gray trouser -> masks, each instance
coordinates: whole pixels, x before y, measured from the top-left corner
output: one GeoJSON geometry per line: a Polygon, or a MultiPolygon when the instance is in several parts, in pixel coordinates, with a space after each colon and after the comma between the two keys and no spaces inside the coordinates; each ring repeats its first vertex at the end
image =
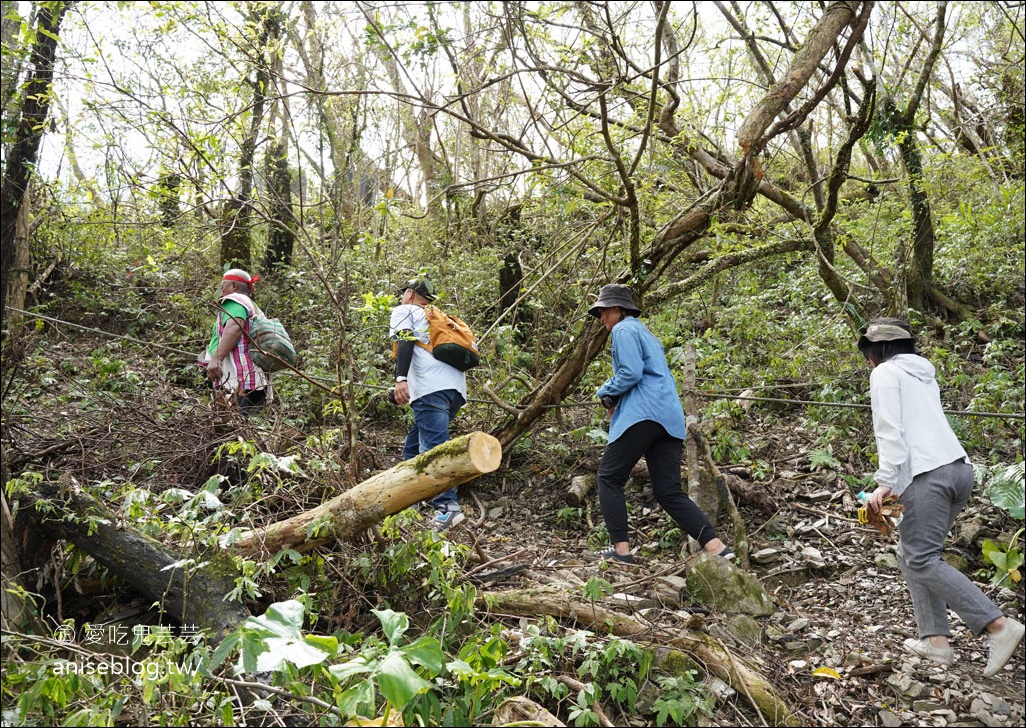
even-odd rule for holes
{"type": "Polygon", "coordinates": [[[897,551],[899,565],[909,588],[920,637],[950,636],[947,609],[955,611],[975,635],[983,633],[986,625],[1003,614],[968,577],[942,560],[942,551],[947,534],[972,492],[974,482],[973,467],[961,460],[916,476],[899,498],[904,508],[903,519],[899,525],[900,541],[897,551]]]}

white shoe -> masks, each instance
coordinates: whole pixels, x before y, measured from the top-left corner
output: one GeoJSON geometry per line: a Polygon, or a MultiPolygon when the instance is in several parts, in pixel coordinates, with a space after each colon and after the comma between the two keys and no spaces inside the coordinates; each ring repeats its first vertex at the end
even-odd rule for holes
{"type": "Polygon", "coordinates": [[[955,660],[954,652],[950,647],[944,648],[934,646],[928,639],[915,639],[909,638],[904,641],[903,646],[907,651],[945,666],[949,666],[953,664],[955,660]]]}
{"type": "Polygon", "coordinates": [[[982,676],[990,677],[998,673],[1005,665],[1011,657],[1026,632],[1026,626],[1014,619],[1009,617],[1004,627],[999,633],[993,633],[988,636],[990,647],[989,659],[982,676]]]}

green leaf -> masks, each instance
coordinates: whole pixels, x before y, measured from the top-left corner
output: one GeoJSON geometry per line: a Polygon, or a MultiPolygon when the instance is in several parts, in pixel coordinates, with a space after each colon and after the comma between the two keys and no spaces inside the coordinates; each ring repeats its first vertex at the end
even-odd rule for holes
{"type": "Polygon", "coordinates": [[[444,655],[439,642],[435,637],[424,636],[411,644],[402,648],[403,653],[409,661],[427,668],[432,676],[439,674],[442,670],[444,663],[444,655]]]}
{"type": "Polygon", "coordinates": [[[248,618],[244,623],[246,627],[264,631],[277,636],[298,639],[302,639],[302,627],[305,616],[305,610],[303,604],[297,600],[288,600],[288,601],[272,604],[263,615],[248,618]]]}
{"type": "Polygon", "coordinates": [[[1012,466],[994,469],[990,481],[987,486],[987,491],[991,501],[997,506],[1007,511],[1013,518],[1022,519],[1026,516],[1026,463],[1019,463],[1012,466]]]}
{"type": "Polygon", "coordinates": [[[400,711],[420,692],[425,692],[431,689],[431,684],[416,674],[402,654],[396,650],[389,653],[378,667],[376,672],[378,687],[381,693],[389,703],[400,711]]]}
{"type": "Polygon", "coordinates": [[[387,609],[385,610],[372,610],[372,612],[381,622],[383,631],[390,645],[395,645],[399,639],[409,628],[409,617],[404,613],[387,609]]]}
{"type": "MultiPolygon", "coordinates": [[[[263,648],[255,650],[243,649],[243,666],[250,672],[255,655],[255,671],[278,671],[286,660],[299,668],[320,663],[337,653],[337,640],[333,638],[317,637],[305,638],[301,629],[306,614],[302,603],[295,599],[270,605],[264,615],[248,618],[243,626],[255,633],[263,648]]],[[[245,639],[244,646],[251,644],[250,639],[245,639]]]]}

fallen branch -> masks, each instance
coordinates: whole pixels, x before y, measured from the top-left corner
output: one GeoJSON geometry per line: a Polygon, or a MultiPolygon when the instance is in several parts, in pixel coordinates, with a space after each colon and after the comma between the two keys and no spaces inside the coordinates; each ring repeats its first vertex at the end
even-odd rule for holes
{"type": "MultiPolygon", "coordinates": [[[[591,706],[597,717],[600,725],[606,728],[615,728],[616,724],[611,721],[602,709],[599,702],[595,701],[591,706]]],[[[587,686],[579,681],[568,676],[562,675],[555,678],[558,681],[563,683],[572,689],[580,692],[585,690],[587,686]]]]}
{"type": "Polygon", "coordinates": [[[588,492],[592,489],[595,484],[597,479],[594,474],[574,476],[566,494],[566,501],[573,506],[579,506],[583,503],[588,492]]]}
{"type": "Polygon", "coordinates": [[[26,497],[42,515],[40,524],[88,553],[102,566],[136,588],[152,603],[156,603],[164,613],[181,624],[194,626],[210,632],[209,643],[214,644],[251,614],[243,604],[225,600],[225,595],[234,590],[235,569],[223,554],[202,552],[189,554],[175,553],[154,539],[124,524],[123,519],[69,478],[63,485],[42,484],[26,497]]]}
{"type": "Polygon", "coordinates": [[[561,591],[542,588],[482,593],[477,600],[479,608],[492,612],[521,617],[537,617],[550,616],[571,621],[592,630],[673,646],[686,652],[705,665],[706,670],[727,682],[740,694],[745,695],[771,726],[799,726],[800,722],[771,684],[757,672],[711,637],[697,632],[667,633],[652,629],[629,617],[561,591]]]}

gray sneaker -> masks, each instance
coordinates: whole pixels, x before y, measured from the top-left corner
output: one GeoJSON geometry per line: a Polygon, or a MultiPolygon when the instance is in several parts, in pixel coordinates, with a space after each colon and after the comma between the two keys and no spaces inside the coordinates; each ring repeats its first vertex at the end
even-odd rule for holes
{"type": "Polygon", "coordinates": [[[438,531],[445,531],[459,524],[465,520],[465,515],[460,511],[448,511],[438,511],[429,526],[431,530],[438,531]]]}

